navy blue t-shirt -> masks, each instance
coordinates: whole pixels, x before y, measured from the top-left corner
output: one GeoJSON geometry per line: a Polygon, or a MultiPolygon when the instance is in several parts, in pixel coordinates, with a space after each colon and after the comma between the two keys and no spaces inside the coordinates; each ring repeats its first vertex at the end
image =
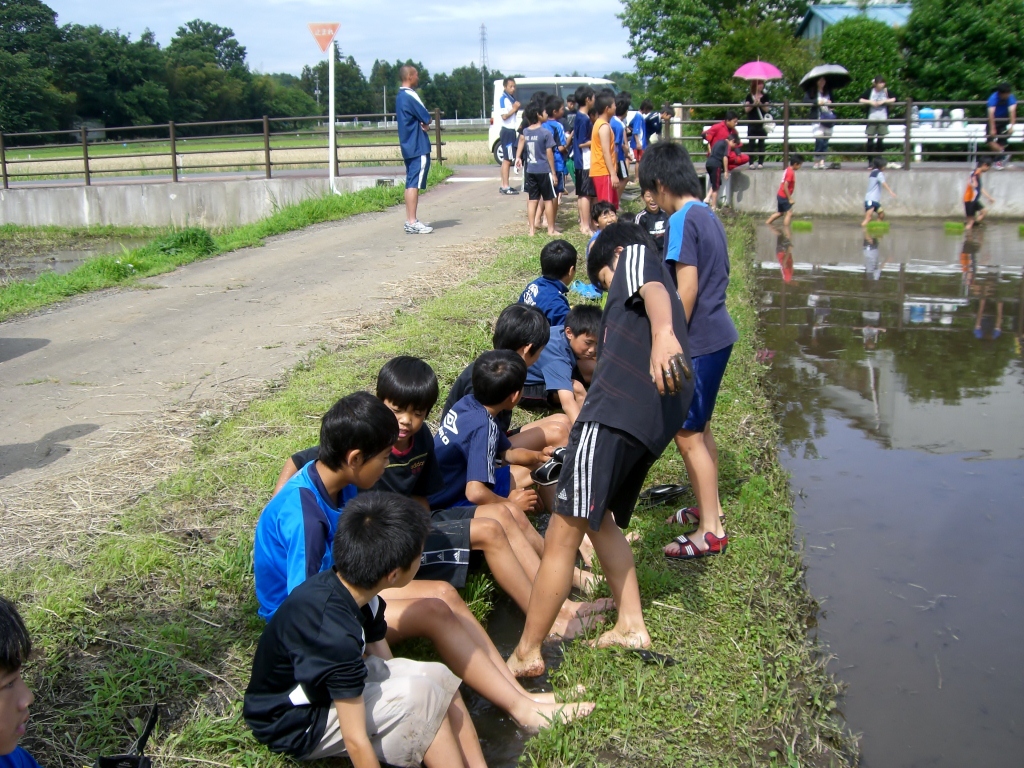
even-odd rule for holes
{"type": "Polygon", "coordinates": [[[527,370],[526,386],[543,384],[548,391],[573,391],[572,371],[576,361],[563,325],[552,327],[548,343],[542,351],[536,363],[527,370]]]}
{"type": "Polygon", "coordinates": [[[688,323],[690,354],[695,357],[716,352],[735,343],[739,337],[725,304],[730,270],[727,239],[722,223],[704,203],[692,202],[670,216],[665,257],[675,278],[676,262],[698,268],[698,292],[688,323]]]}
{"type": "Polygon", "coordinates": [[[573,153],[574,164],[577,170],[583,170],[584,168],[582,153],[583,151],[580,147],[581,143],[590,142],[592,137],[592,122],[587,114],[581,110],[576,113],[576,117],[574,126],[573,153]]]}
{"type": "Polygon", "coordinates": [[[396,119],[398,127],[401,151],[404,159],[410,159],[430,154],[431,148],[429,136],[421,125],[431,123],[431,117],[416,92],[410,88],[402,86],[396,98],[396,119]]]}
{"type": "Polygon", "coordinates": [[[994,109],[994,119],[1009,119],[1009,107],[1017,105],[1017,101],[1013,93],[1009,94],[1005,100],[1001,100],[999,92],[993,92],[987,100],[987,106],[994,109]]]}
{"type": "Polygon", "coordinates": [[[459,400],[444,416],[434,442],[435,453],[444,481],[443,489],[428,498],[432,510],[452,508],[466,501],[465,490],[468,482],[481,482],[493,489],[495,482],[495,471],[511,444],[497,422],[472,393],[459,400]]]}
{"type": "Polygon", "coordinates": [[[562,324],[570,309],[569,302],[567,298],[568,288],[561,280],[553,279],[542,276],[531,282],[524,290],[519,298],[518,303],[536,307],[544,314],[551,326],[562,324]]]}

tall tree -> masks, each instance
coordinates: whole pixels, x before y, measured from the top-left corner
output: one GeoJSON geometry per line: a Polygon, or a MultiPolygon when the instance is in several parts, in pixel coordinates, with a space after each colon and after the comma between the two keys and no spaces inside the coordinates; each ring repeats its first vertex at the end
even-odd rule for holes
{"type": "Polygon", "coordinates": [[[11,54],[5,50],[0,50],[0,131],[11,132],[56,129],[67,123],[74,101],[73,95],[61,92],[52,82],[49,70],[35,67],[31,56],[26,53],[11,54]]]}
{"type": "Polygon", "coordinates": [[[50,8],[39,0],[0,0],[0,49],[12,54],[24,53],[28,55],[30,63],[36,67],[49,67],[50,57],[61,38],[56,22],[56,13],[50,8]]]}
{"type": "MultiPolygon", "coordinates": [[[[861,15],[848,18],[828,27],[823,34],[820,45],[820,56],[824,61],[842,64],[851,74],[851,84],[835,93],[835,100],[847,102],[857,101],[864,91],[872,85],[875,76],[884,77],[889,90],[904,99],[907,94],[903,87],[905,62],[897,31],[888,24],[861,15]]],[[[841,108],[842,116],[855,117],[863,114],[858,107],[841,108]]]]}
{"type": "Polygon", "coordinates": [[[245,67],[246,49],[235,39],[233,30],[195,18],[179,28],[168,49],[168,53],[173,63],[180,65],[190,65],[199,66],[210,61],[223,70],[245,67]]]}

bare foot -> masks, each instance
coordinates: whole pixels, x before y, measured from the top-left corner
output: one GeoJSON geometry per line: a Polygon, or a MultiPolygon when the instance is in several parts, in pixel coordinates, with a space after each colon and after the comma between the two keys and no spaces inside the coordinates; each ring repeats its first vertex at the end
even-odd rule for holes
{"type": "Polygon", "coordinates": [[[521,658],[518,646],[511,654],[506,663],[509,669],[515,677],[537,677],[545,672],[546,666],[539,647],[526,658],[521,658]]]}
{"type": "Polygon", "coordinates": [[[579,553],[587,566],[592,566],[596,554],[593,546],[588,537],[585,537],[579,548],[579,553]]]}
{"type": "Polygon", "coordinates": [[[592,713],[597,704],[590,702],[572,702],[568,703],[538,704],[533,712],[525,716],[521,720],[517,719],[518,725],[522,728],[530,730],[539,730],[557,723],[567,723],[577,718],[586,716],[592,713]]]}
{"type": "Polygon", "coordinates": [[[625,538],[628,543],[634,543],[641,540],[641,535],[636,531],[632,531],[625,534],[625,538]]]}
{"type": "Polygon", "coordinates": [[[594,601],[586,602],[566,601],[565,606],[569,607],[574,616],[585,616],[604,612],[615,609],[615,604],[613,598],[602,598],[594,601]]]}
{"type": "MultiPolygon", "coordinates": [[[[557,703],[555,691],[550,692],[536,692],[527,694],[532,701],[539,703],[557,703]]],[[[586,692],[586,687],[581,684],[577,684],[566,694],[574,696],[583,696],[586,692]]]]}
{"type": "Polygon", "coordinates": [[[632,631],[624,632],[614,627],[603,634],[596,640],[592,643],[593,647],[600,648],[618,647],[631,648],[649,648],[652,643],[649,635],[645,629],[641,631],[632,631]]]}

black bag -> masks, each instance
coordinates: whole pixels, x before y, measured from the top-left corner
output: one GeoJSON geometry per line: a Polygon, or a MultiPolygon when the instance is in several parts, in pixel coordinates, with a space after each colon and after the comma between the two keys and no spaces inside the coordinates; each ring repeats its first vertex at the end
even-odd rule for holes
{"type": "Polygon", "coordinates": [[[824,106],[820,109],[819,118],[820,125],[824,128],[831,128],[835,125],[836,115],[834,111],[830,108],[824,106]]]}
{"type": "Polygon", "coordinates": [[[145,747],[158,719],[159,713],[157,704],[153,704],[147,724],[135,743],[126,754],[106,757],[98,756],[93,768],[152,768],[152,762],[150,758],[144,755],[145,747]]]}

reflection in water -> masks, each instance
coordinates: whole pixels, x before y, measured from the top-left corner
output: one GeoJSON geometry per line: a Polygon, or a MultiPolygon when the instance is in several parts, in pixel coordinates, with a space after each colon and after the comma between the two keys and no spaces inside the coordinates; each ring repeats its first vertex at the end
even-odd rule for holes
{"type": "Polygon", "coordinates": [[[941,222],[899,222],[886,235],[867,235],[854,223],[818,221],[810,234],[762,228],[759,235],[763,296],[762,316],[783,433],[784,463],[792,474],[801,530],[807,541],[808,583],[827,613],[818,632],[837,657],[833,670],[850,685],[843,709],[852,730],[862,732],[865,766],[915,766],[1012,765],[1024,746],[1024,565],[1020,552],[1024,534],[1024,369],[1021,346],[1024,323],[1024,245],[1014,226],[980,226],[966,239],[945,236],[941,222]]]}

